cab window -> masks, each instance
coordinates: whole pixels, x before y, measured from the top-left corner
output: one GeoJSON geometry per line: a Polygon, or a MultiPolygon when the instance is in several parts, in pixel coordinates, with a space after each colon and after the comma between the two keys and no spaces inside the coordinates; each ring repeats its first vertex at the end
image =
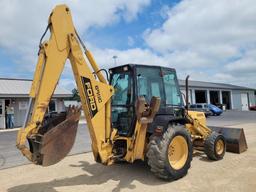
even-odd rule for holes
{"type": "Polygon", "coordinates": [[[180,91],[178,86],[175,72],[169,71],[167,73],[166,71],[163,78],[164,80],[164,84],[166,96],[166,104],[175,105],[181,105],[181,98],[180,91]]]}
{"type": "Polygon", "coordinates": [[[115,93],[112,97],[112,111],[111,115],[112,119],[112,126],[118,129],[118,134],[121,135],[127,135],[130,133],[132,125],[134,114],[134,110],[132,104],[133,84],[133,80],[130,74],[130,72],[119,72],[121,73],[116,73],[111,76],[111,84],[114,88],[115,89],[115,93]]]}
{"type": "Polygon", "coordinates": [[[114,74],[111,83],[115,90],[115,93],[112,98],[112,105],[126,105],[130,104],[132,97],[131,98],[132,87],[131,83],[132,83],[131,79],[128,73],[116,73],[118,74],[114,74]]]}
{"type": "Polygon", "coordinates": [[[137,69],[137,86],[138,96],[144,96],[148,104],[153,96],[162,98],[161,99],[161,104],[165,104],[165,97],[164,92],[163,81],[160,75],[160,69],[161,68],[139,67],[137,69]]]}

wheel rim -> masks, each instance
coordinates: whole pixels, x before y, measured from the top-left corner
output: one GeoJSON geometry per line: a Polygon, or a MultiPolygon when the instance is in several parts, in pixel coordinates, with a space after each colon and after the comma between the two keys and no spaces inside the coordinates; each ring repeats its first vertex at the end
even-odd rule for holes
{"type": "Polygon", "coordinates": [[[223,153],[224,149],[224,141],[221,139],[219,139],[216,143],[216,152],[219,156],[220,155],[223,153]]]}
{"type": "Polygon", "coordinates": [[[186,139],[182,136],[177,136],[175,137],[174,137],[169,145],[168,150],[168,159],[170,164],[173,169],[178,170],[182,168],[185,164],[187,160],[188,154],[188,145],[186,139]]]}

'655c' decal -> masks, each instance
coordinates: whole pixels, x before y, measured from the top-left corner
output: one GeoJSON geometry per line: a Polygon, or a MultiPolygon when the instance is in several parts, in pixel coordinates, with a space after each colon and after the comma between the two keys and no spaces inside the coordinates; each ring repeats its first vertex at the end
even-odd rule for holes
{"type": "Polygon", "coordinates": [[[95,99],[95,97],[92,86],[90,79],[85,77],[82,77],[82,82],[84,87],[86,98],[90,113],[91,117],[94,117],[95,115],[98,111],[97,105],[95,99]]]}

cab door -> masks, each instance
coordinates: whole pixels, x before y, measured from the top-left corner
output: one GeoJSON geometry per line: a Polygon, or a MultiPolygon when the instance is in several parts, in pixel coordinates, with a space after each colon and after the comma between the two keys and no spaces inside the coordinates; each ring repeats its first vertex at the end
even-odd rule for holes
{"type": "Polygon", "coordinates": [[[5,103],[3,99],[0,99],[0,128],[4,128],[5,129],[6,128],[5,123],[5,103]]]}

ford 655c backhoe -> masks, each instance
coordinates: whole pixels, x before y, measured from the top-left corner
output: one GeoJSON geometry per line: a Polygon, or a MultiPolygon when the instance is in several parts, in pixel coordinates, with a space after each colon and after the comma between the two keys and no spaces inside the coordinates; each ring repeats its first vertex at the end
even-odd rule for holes
{"type": "Polygon", "coordinates": [[[163,67],[129,64],[109,69],[110,79],[106,70],[99,68],[90,52],[84,45],[73,24],[69,8],[64,5],[58,5],[50,15],[47,30],[51,33],[49,41],[42,42],[45,32],[40,41],[39,57],[30,93],[29,109],[28,109],[24,125],[20,130],[17,137],[17,147],[29,160],[38,165],[47,166],[57,163],[67,155],[72,147],[75,139],[80,115],[81,107],[69,107],[68,112],[52,115],[47,114],[48,106],[63,69],[66,59],[70,60],[76,83],[81,99],[82,108],[84,111],[92,143],[92,151],[96,161],[106,165],[110,165],[118,161],[133,162],[138,159],[147,161],[153,173],[160,178],[169,179],[178,179],[184,176],[190,167],[193,149],[203,150],[208,157],[213,160],[222,159],[226,150],[242,153],[247,148],[242,129],[230,129],[214,128],[216,132],[206,126],[205,113],[188,111],[183,101],[176,75],[175,69],[163,67]]]}

